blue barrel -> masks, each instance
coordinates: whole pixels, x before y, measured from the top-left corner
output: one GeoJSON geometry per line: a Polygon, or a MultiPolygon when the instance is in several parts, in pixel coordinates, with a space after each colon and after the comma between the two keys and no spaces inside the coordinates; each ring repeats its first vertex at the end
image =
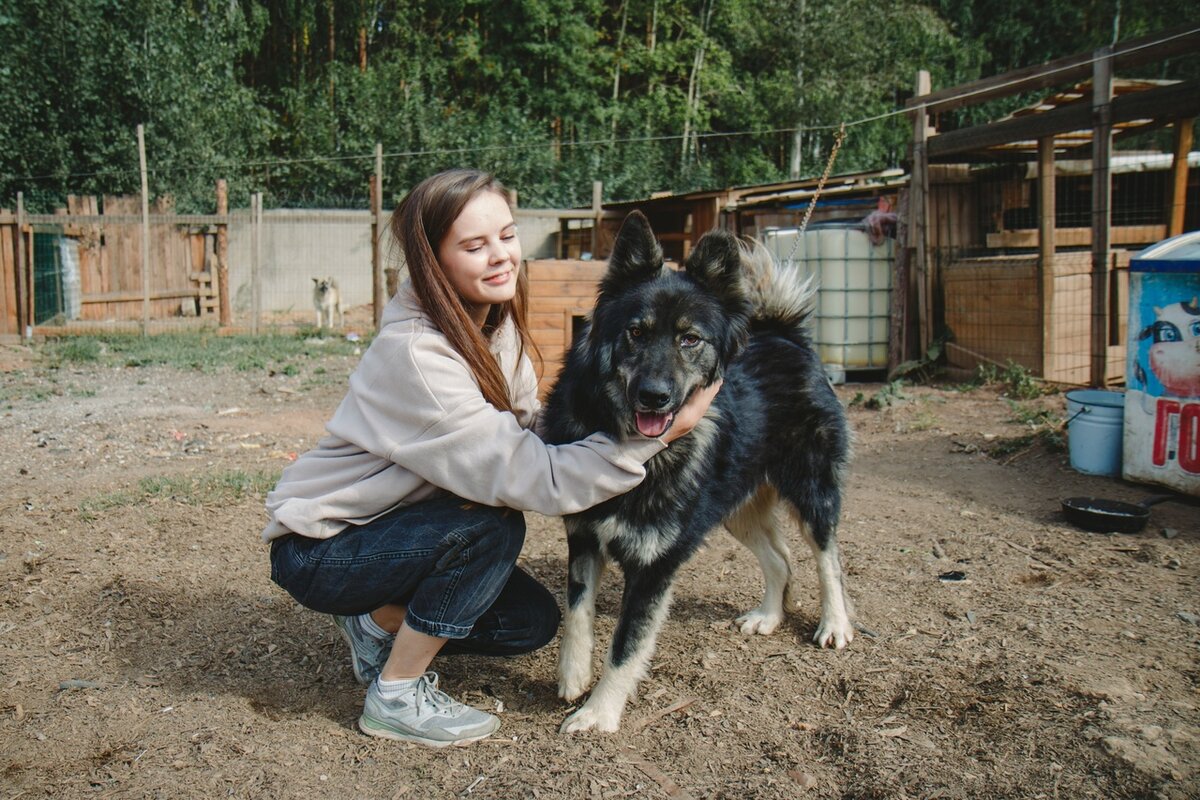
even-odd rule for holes
{"type": "Polygon", "coordinates": [[[1122,468],[1123,428],[1125,397],[1121,392],[1090,390],[1072,390],[1066,394],[1068,418],[1068,444],[1071,468],[1085,474],[1112,477],[1120,476],[1122,468]]]}

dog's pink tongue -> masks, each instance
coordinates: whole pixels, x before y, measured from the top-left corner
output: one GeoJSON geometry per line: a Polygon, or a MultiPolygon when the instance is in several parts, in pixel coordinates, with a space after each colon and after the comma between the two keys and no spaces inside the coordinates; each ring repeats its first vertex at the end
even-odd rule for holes
{"type": "Polygon", "coordinates": [[[636,412],[636,423],[639,431],[643,436],[654,438],[662,435],[669,427],[673,419],[673,414],[669,413],[636,412]]]}

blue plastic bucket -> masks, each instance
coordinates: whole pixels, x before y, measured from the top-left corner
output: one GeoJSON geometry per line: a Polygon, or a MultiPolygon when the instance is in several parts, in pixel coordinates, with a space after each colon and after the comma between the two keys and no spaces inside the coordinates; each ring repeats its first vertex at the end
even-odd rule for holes
{"type": "Polygon", "coordinates": [[[1066,394],[1068,418],[1068,445],[1071,468],[1084,474],[1114,477],[1120,476],[1122,470],[1123,424],[1125,398],[1123,393],[1099,390],[1073,390],[1066,394]]]}

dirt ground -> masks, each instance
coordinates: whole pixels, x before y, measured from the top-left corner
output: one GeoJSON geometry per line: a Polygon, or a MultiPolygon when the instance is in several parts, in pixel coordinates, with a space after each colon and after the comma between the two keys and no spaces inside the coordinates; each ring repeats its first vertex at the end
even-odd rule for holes
{"type": "MultiPolygon", "coordinates": [[[[337,355],[287,373],[85,365],[49,370],[35,348],[1,345],[0,367],[0,797],[14,797],[749,798],[1179,798],[1200,796],[1200,591],[1200,510],[1177,502],[1156,505],[1148,528],[1135,536],[1086,533],[1062,520],[1058,501],[1073,494],[1140,500],[1153,489],[1079,474],[1044,444],[1012,448],[1029,430],[997,388],[914,387],[886,409],[848,408],[857,441],[841,532],[844,565],[861,632],[844,652],[822,651],[809,644],[817,619],[816,577],[806,547],[794,540],[803,605],[773,637],[743,637],[730,622],[758,602],[759,576],[753,557],[721,530],[683,571],[653,666],[618,735],[561,736],[557,728],[570,710],[556,695],[557,644],[510,661],[463,657],[436,661],[444,686],[461,699],[498,713],[504,723],[497,736],[469,747],[433,750],[365,737],[355,727],[364,692],[354,683],[345,646],[328,619],[300,608],[268,579],[261,485],[319,437],[356,359],[337,355]]],[[[561,594],[566,548],[560,522],[529,514],[524,566],[561,594]]],[[[611,575],[599,602],[601,650],[613,623],[621,579],[611,575]]],[[[838,388],[846,404],[881,387],[850,384],[838,388]]],[[[1061,394],[1032,401],[1061,414],[1061,394]]]]}

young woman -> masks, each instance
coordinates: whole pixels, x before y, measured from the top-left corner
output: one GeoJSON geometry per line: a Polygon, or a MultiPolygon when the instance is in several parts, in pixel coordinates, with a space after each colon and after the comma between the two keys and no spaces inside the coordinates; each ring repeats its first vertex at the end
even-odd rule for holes
{"type": "Polygon", "coordinates": [[[270,518],[262,536],[271,546],[272,579],[307,608],[332,615],[350,648],[354,675],[369,688],[359,726],[366,734],[439,746],[482,739],[500,727],[498,718],[453,700],[438,687],[438,677],[427,669],[439,651],[511,656],[544,646],[556,632],[560,614],[552,594],[515,564],[525,538],[524,509],[554,516],[578,512],[635,487],[645,477],[644,463],[692,428],[704,414],[719,386],[695,394],[662,436],[618,442],[600,433],[564,446],[547,446],[533,431],[538,416],[537,377],[526,351],[530,339],[525,318],[526,285],[516,227],[504,188],[491,176],[477,171],[453,170],[426,179],[405,198],[392,217],[392,231],[402,248],[409,278],[385,308],[380,330],[349,381],[349,389],[316,447],[287,468],[266,502],[270,518]]]}

